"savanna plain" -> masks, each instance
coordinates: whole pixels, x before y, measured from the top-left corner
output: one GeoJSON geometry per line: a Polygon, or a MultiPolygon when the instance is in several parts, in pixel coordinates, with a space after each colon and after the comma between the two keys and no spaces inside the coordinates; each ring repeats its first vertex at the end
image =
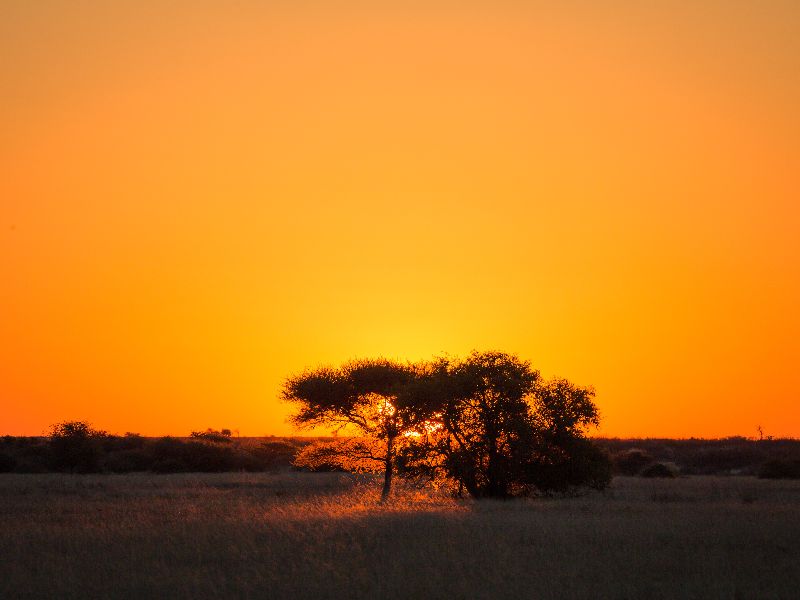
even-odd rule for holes
{"type": "Polygon", "coordinates": [[[800,591],[800,481],[764,480],[748,477],[693,476],[667,480],[616,477],[608,489],[579,496],[491,501],[460,500],[440,491],[399,486],[389,503],[379,502],[379,485],[368,476],[333,473],[111,474],[107,475],[7,474],[0,476],[0,598],[510,598],[797,598],[800,591]]]}

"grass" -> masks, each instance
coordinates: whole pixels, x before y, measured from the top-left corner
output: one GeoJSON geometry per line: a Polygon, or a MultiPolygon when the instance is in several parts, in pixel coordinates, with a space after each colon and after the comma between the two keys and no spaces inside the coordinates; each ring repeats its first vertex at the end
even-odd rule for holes
{"type": "Polygon", "coordinates": [[[573,498],[488,502],[457,501],[436,493],[402,489],[390,504],[378,505],[378,486],[359,478],[334,474],[70,475],[0,475],[0,598],[417,598],[796,598],[800,589],[800,482],[706,477],[665,480],[617,478],[609,491],[573,498]]]}

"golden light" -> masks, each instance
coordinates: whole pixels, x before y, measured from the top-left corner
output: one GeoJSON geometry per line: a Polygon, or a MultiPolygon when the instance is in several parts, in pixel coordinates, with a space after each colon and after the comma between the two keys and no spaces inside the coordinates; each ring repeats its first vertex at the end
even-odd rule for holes
{"type": "Polygon", "coordinates": [[[39,434],[55,421],[85,417],[103,429],[159,435],[231,426],[246,435],[294,433],[277,393],[284,377],[305,367],[376,356],[414,360],[495,348],[529,358],[542,373],[597,387],[603,435],[684,436],[754,435],[757,423],[770,435],[800,435],[797,371],[800,355],[800,204],[800,43],[798,2],[749,3],[620,0],[611,14],[601,3],[396,3],[241,3],[110,3],[99,12],[94,3],[11,2],[0,21],[0,215],[0,395],[4,402],[1,434],[39,434]]]}

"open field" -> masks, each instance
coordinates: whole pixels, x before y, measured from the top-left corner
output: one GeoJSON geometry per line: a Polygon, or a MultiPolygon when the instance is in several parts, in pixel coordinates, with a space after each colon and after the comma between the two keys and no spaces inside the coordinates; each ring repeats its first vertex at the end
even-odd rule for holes
{"type": "Polygon", "coordinates": [[[483,502],[459,501],[428,491],[401,490],[389,506],[377,505],[377,487],[362,479],[340,474],[223,474],[153,475],[0,475],[0,598],[598,598],[797,598],[800,587],[800,481],[770,481],[739,477],[700,477],[665,480],[616,478],[608,491],[575,498],[483,502]]]}

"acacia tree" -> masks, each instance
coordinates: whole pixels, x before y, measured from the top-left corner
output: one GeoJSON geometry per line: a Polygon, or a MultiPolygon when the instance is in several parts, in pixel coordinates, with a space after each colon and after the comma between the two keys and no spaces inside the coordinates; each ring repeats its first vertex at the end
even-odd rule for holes
{"type": "Polygon", "coordinates": [[[367,439],[362,442],[350,440],[336,447],[328,446],[317,449],[317,453],[323,457],[338,453],[346,454],[351,460],[367,461],[380,466],[384,474],[382,499],[386,499],[391,491],[398,437],[419,423],[418,412],[413,405],[408,403],[402,391],[416,377],[417,368],[413,365],[380,359],[350,361],[338,368],[325,367],[307,371],[286,380],[282,392],[282,399],[298,404],[298,409],[291,420],[299,427],[333,427],[335,431],[355,432],[367,439]]]}
{"type": "Polygon", "coordinates": [[[541,492],[562,491],[582,485],[605,486],[610,479],[609,459],[585,437],[585,430],[599,422],[592,388],[581,388],[561,379],[544,382],[530,363],[504,352],[474,352],[463,360],[439,359],[426,363],[404,365],[383,359],[354,361],[337,368],[319,368],[287,379],[282,398],[300,405],[292,420],[301,427],[328,426],[357,432],[363,437],[310,447],[301,457],[310,464],[327,465],[337,456],[347,459],[339,463],[351,470],[363,470],[363,465],[379,465],[384,474],[383,500],[390,494],[393,473],[451,481],[474,497],[507,497],[537,490],[541,492]]]}

